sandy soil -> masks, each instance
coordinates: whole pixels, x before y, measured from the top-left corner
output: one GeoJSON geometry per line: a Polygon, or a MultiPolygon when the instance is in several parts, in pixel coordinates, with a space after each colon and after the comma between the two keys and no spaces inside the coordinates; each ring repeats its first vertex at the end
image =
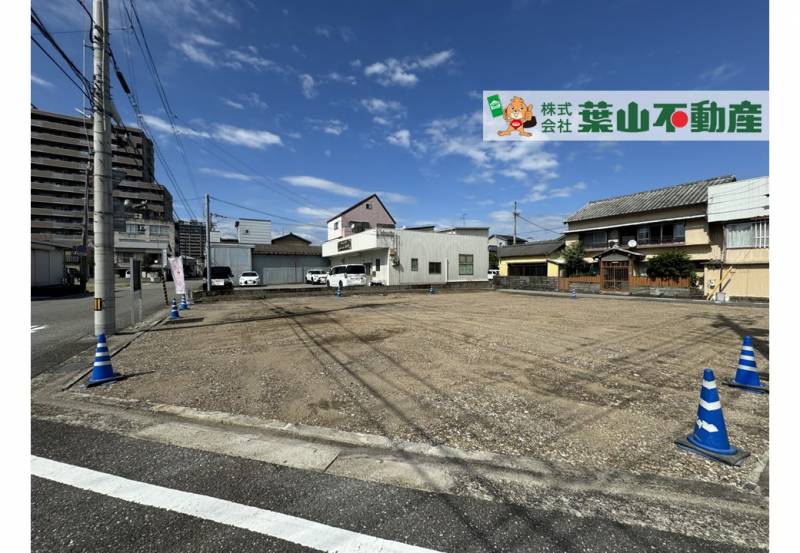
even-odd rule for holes
{"type": "Polygon", "coordinates": [[[758,307],[630,301],[582,297],[578,299],[486,292],[371,296],[291,298],[197,305],[184,316],[203,319],[162,326],[138,339],[113,359],[118,372],[142,374],[91,392],[379,434],[416,441],[529,456],[587,467],[615,468],[741,485],[768,445],[768,398],[725,387],[721,381],[734,375],[743,334],[754,336],[759,370],[768,371],[768,310],[758,307]],[[696,414],[703,367],[715,369],[732,444],[755,453],[743,468],[733,468],[676,450],[672,440],[690,431],[696,414]]]}

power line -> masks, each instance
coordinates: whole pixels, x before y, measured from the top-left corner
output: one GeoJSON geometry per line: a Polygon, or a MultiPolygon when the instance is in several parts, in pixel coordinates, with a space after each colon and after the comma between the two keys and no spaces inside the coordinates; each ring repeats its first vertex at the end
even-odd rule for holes
{"type": "Polygon", "coordinates": [[[529,220],[521,215],[517,214],[519,218],[540,229],[544,231],[552,232],[558,234],[564,234],[565,229],[546,228],[540,225],[529,220]]]}
{"type": "Polygon", "coordinates": [[[86,92],[85,88],[78,83],[58,62],[32,35],[31,39],[41,50],[54,64],[67,78],[71,82],[72,82],[85,97],[91,102],[92,100],[91,96],[86,92]]]}
{"type": "MultiPolygon", "coordinates": [[[[143,117],[138,100],[138,96],[135,91],[129,88],[126,92],[129,101],[144,132],[153,143],[156,154],[174,189],[185,208],[189,216],[193,219],[197,218],[164,156],[153,133],[150,130],[143,117]]],[[[131,25],[131,29],[140,51],[144,57],[145,64],[155,83],[160,82],[155,67],[150,65],[144,48],[135,29],[131,15],[126,6],[125,12],[131,25]]],[[[110,54],[119,78],[121,78],[121,85],[124,80],[112,52],[110,54]]],[[[156,83],[157,91],[161,97],[162,91],[156,83]]],[[[195,189],[195,194],[198,194],[193,179],[192,184],[195,189]]],[[[130,66],[133,67],[132,61],[130,66]]],[[[191,179],[191,171],[189,175],[191,179]]],[[[131,2],[131,7],[134,7],[131,2]]]]}
{"type": "Polygon", "coordinates": [[[174,121],[176,117],[169,102],[165,89],[158,73],[157,68],[148,43],[146,36],[133,0],[129,0],[133,17],[137,25],[134,25],[128,13],[129,20],[134,28],[134,36],[137,36],[137,42],[141,48],[142,44],[144,45],[143,54],[145,58],[145,63],[150,71],[154,81],[159,97],[164,108],[174,137],[187,171],[190,182],[194,191],[195,195],[199,195],[188,158],[186,154],[184,146],[174,121]],[[139,42],[136,32],[136,26],[143,41],[139,42]]]}
{"type": "Polygon", "coordinates": [[[273,218],[286,220],[304,226],[310,226],[320,228],[327,228],[327,225],[305,222],[260,210],[246,206],[237,204],[212,196],[211,199],[231,206],[268,216],[273,218]]]}

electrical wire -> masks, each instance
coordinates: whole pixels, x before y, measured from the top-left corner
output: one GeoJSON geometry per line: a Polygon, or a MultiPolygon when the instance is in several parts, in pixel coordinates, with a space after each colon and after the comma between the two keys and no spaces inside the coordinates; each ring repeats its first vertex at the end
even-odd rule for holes
{"type": "Polygon", "coordinates": [[[529,220],[521,215],[517,214],[517,217],[540,229],[544,231],[552,232],[558,234],[563,234],[565,229],[560,229],[546,228],[540,225],[529,220]]]}
{"type": "Polygon", "coordinates": [[[327,225],[306,222],[275,214],[227,201],[217,197],[212,196],[211,199],[237,208],[250,211],[271,217],[276,219],[280,219],[292,222],[304,226],[308,226],[327,229],[327,225]]]}

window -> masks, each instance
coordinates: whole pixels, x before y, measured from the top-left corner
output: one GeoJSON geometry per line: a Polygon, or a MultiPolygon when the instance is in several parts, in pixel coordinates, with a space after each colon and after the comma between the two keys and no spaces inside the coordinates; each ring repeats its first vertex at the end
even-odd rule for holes
{"type": "Polygon", "coordinates": [[[586,242],[585,247],[590,248],[594,248],[607,247],[608,244],[606,231],[594,231],[596,232],[591,232],[586,235],[586,242]]]}
{"type": "Polygon", "coordinates": [[[414,272],[418,271],[418,258],[411,258],[411,271],[414,272]]]}
{"type": "Polygon", "coordinates": [[[169,227],[165,225],[150,225],[150,235],[169,235],[169,227]]]}
{"type": "Polygon", "coordinates": [[[725,246],[732,249],[739,248],[769,248],[769,222],[766,220],[759,221],[729,224],[725,225],[725,246]]]}
{"type": "Polygon", "coordinates": [[[429,274],[441,274],[441,263],[439,262],[429,262],[429,268],[428,270],[429,274]]]}
{"type": "Polygon", "coordinates": [[[335,230],[338,230],[339,228],[339,222],[337,221],[335,222],[334,223],[333,229],[335,230]]]}
{"type": "Polygon", "coordinates": [[[675,223],[673,227],[673,242],[685,242],[685,223],[675,223]]]}
{"type": "Polygon", "coordinates": [[[355,222],[351,222],[351,228],[354,234],[355,233],[359,233],[364,231],[370,228],[370,223],[368,222],[357,222],[353,221],[355,222]]]}
{"type": "Polygon", "coordinates": [[[381,262],[380,258],[376,258],[375,261],[375,268],[376,272],[379,271],[380,271],[381,267],[380,260],[381,262]]]}
{"type": "Polygon", "coordinates": [[[141,225],[133,223],[126,223],[126,232],[129,234],[144,234],[146,230],[145,225],[141,225]]]}
{"type": "Polygon", "coordinates": [[[363,265],[348,265],[345,272],[348,274],[366,274],[367,271],[365,266],[363,265]]]}
{"type": "Polygon", "coordinates": [[[650,237],[650,227],[639,227],[637,230],[637,241],[641,244],[645,244],[649,243],[650,237]]]}
{"type": "Polygon", "coordinates": [[[371,210],[372,208],[372,204],[370,203],[366,203],[365,206],[366,209],[371,210]]]}
{"type": "Polygon", "coordinates": [[[474,275],[473,255],[463,254],[459,254],[459,275],[474,275]]]}

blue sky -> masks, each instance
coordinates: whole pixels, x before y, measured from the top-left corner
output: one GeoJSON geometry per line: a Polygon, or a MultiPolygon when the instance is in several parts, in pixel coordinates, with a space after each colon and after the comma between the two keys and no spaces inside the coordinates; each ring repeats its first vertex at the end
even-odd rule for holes
{"type": "MultiPolygon", "coordinates": [[[[509,2],[274,2],[207,0],[134,0],[181,135],[182,155],[119,0],[111,0],[112,48],[122,71],[136,93],[148,126],[194,215],[201,216],[203,193],[278,216],[272,218],[275,234],[292,231],[320,240],[325,219],[371,192],[378,192],[400,225],[484,225],[499,233],[511,232],[511,203],[518,201],[521,215],[547,229],[559,229],[563,218],[590,200],[730,173],[742,178],[768,174],[768,144],[754,142],[482,143],[480,130],[481,90],[541,90],[576,89],[727,90],[768,88],[768,3],[761,1],[658,2],[625,0],[599,2],[514,0],[509,2]]],[[[80,93],[33,44],[31,102],[41,109],[72,114],[83,105],[80,93]]],[[[35,0],[31,4],[65,50],[82,67],[82,33],[70,32],[87,28],[88,18],[75,0],[35,0]]],[[[211,207],[223,229],[230,230],[236,217],[259,217],[258,213],[220,203],[211,207]]],[[[125,93],[114,80],[111,94],[125,122],[137,122],[125,93]]],[[[191,216],[160,162],[156,177],[172,191],[178,217],[191,216]]],[[[543,240],[557,235],[522,222],[519,235],[543,240]]]]}

